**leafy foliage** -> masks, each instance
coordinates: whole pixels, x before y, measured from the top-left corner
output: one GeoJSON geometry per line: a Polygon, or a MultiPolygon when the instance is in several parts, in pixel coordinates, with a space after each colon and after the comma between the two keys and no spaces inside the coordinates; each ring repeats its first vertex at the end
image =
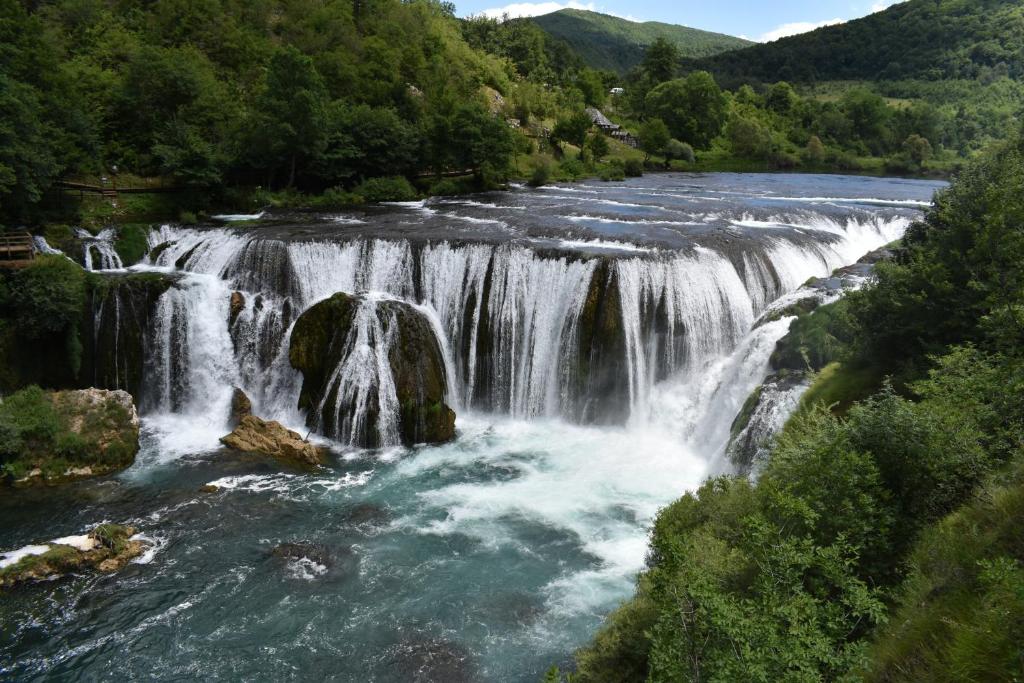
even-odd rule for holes
{"type": "MultiPolygon", "coordinates": [[[[897,262],[879,269],[877,282],[836,305],[823,307],[796,320],[792,343],[779,348],[776,361],[815,369],[837,357],[877,379],[893,368],[901,370],[901,394],[889,384],[839,417],[814,402],[788,423],[757,482],[727,477],[715,479],[661,511],[654,528],[647,570],[639,578],[637,596],[614,613],[592,643],[577,654],[577,680],[995,680],[1016,680],[1022,672],[1018,635],[1024,618],[1024,549],[1016,523],[1021,514],[1024,458],[1024,364],[1017,321],[1024,284],[1019,277],[1019,253],[1022,137],[1016,138],[971,167],[911,232],[897,262]]],[[[772,107],[789,107],[783,94],[772,107]]]]}

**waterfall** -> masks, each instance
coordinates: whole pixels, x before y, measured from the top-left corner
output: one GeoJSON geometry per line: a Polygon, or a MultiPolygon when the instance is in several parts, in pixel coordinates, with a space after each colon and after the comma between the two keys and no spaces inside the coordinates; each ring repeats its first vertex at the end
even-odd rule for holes
{"type": "Polygon", "coordinates": [[[315,413],[321,421],[317,426],[322,433],[347,444],[374,443],[385,448],[401,444],[399,430],[397,393],[388,357],[398,334],[398,324],[395,314],[380,307],[377,299],[365,298],[358,303],[350,329],[341,349],[340,360],[327,381],[327,386],[315,413]],[[376,417],[376,434],[369,438],[369,416],[376,417]]]}
{"type": "MultiPolygon", "coordinates": [[[[223,421],[232,386],[243,387],[261,415],[294,424],[302,420],[296,409],[301,377],[287,359],[293,323],[306,309],[338,292],[366,293],[324,399],[334,406],[319,430],[351,444],[374,418],[379,429],[373,440],[382,444],[397,443],[397,416],[386,355],[394,339],[393,322],[376,302],[392,298],[412,304],[430,323],[444,357],[450,404],[460,410],[490,411],[519,418],[559,417],[575,421],[642,424],[665,421],[664,397],[683,390],[703,397],[703,404],[689,404],[691,413],[706,405],[732,403],[699,382],[750,342],[752,322],[773,303],[812,277],[822,276],[899,236],[909,223],[907,217],[849,219],[845,224],[823,216],[810,221],[802,213],[799,230],[765,231],[738,250],[719,244],[675,251],[637,250],[604,255],[537,251],[517,241],[494,244],[366,238],[281,240],[228,229],[189,229],[165,226],[149,234],[150,266],[188,271],[185,282],[161,296],[151,326],[145,410],[192,414],[223,421]],[[229,316],[232,291],[244,299],[240,310],[229,316]]],[[[707,443],[720,438],[721,424],[700,436],[691,416],[676,425],[707,443]]],[[[770,346],[764,331],[753,336],[761,343],[744,357],[759,357],[770,346]]],[[[760,381],[760,364],[733,363],[760,381]]]]}
{"type": "Polygon", "coordinates": [[[147,360],[147,384],[143,399],[143,408],[148,411],[185,414],[210,425],[226,425],[232,389],[239,384],[239,373],[228,329],[226,304],[230,295],[230,288],[222,279],[207,275],[192,275],[183,279],[178,286],[167,290],[158,300],[151,327],[150,354],[147,360]]]}
{"type": "Polygon", "coordinates": [[[114,228],[106,228],[95,236],[82,229],[76,229],[75,234],[82,241],[83,249],[83,262],[85,269],[90,271],[99,270],[108,270],[123,269],[123,263],[114,246],[113,240],[117,237],[114,228]]]}

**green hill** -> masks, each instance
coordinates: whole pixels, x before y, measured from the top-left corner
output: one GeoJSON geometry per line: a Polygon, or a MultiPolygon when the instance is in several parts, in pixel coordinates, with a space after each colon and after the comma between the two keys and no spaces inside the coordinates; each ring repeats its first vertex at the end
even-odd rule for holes
{"type": "Polygon", "coordinates": [[[532,21],[553,37],[563,41],[575,50],[589,67],[624,73],[641,62],[646,47],[662,36],[676,45],[682,56],[692,58],[706,57],[752,45],[750,41],[730,36],[659,22],[635,22],[595,12],[567,9],[533,18],[532,21]]]}
{"type": "Polygon", "coordinates": [[[688,67],[710,70],[722,84],[732,85],[742,81],[772,82],[782,80],[799,83],[845,80],[880,81],[918,80],[979,80],[984,82],[1007,76],[1015,80],[1024,78],[1024,6],[1020,0],[910,0],[878,13],[842,24],[740,50],[689,61],[688,67]]]}

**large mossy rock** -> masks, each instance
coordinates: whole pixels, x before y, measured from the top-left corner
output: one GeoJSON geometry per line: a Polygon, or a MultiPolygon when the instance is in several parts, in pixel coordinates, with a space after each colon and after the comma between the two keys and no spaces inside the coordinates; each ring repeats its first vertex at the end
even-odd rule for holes
{"type": "Polygon", "coordinates": [[[404,445],[450,441],[455,435],[455,413],[445,402],[447,386],[445,364],[441,348],[430,322],[411,305],[397,301],[378,301],[340,293],[313,306],[299,317],[293,330],[290,343],[290,363],[304,375],[298,408],[306,411],[308,425],[322,434],[364,447],[386,446],[391,425],[383,424],[389,413],[381,408],[395,402],[397,406],[397,436],[404,445]],[[351,366],[369,370],[359,391],[349,391],[355,382],[354,373],[335,373],[346,360],[351,366]],[[364,363],[352,354],[365,354],[365,358],[385,358],[390,377],[381,377],[374,362],[364,363]],[[363,405],[354,405],[353,392],[364,398],[363,405]],[[393,388],[394,396],[382,395],[393,388]]]}
{"type": "Polygon", "coordinates": [[[621,424],[630,416],[628,376],[625,365],[627,354],[619,289],[613,260],[604,259],[595,269],[579,320],[577,336],[578,347],[575,372],[575,394],[578,398],[577,416],[580,421],[590,424],[621,424]]]}
{"type": "Polygon", "coordinates": [[[27,486],[39,484],[57,484],[116,472],[132,464],[139,449],[140,422],[132,397],[127,392],[92,389],[45,393],[37,387],[30,387],[6,398],[0,406],[0,458],[5,478],[16,486],[27,486]]]}

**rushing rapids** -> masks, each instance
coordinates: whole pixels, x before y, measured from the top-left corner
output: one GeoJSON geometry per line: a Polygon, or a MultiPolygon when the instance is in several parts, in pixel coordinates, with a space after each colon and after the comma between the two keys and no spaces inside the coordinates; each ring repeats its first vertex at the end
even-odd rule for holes
{"type": "MultiPolygon", "coordinates": [[[[144,447],[138,464],[117,478],[114,491],[82,485],[75,504],[53,521],[69,528],[42,530],[30,504],[0,509],[9,529],[0,534],[0,547],[14,547],[111,516],[126,517],[156,540],[153,552],[119,583],[123,602],[110,616],[88,605],[54,616],[40,591],[15,601],[39,627],[0,609],[19,634],[0,637],[0,673],[26,677],[84,669],[97,677],[258,676],[286,667],[317,678],[393,680],[535,680],[549,664],[563,662],[607,611],[626,595],[645,555],[645,531],[657,509],[729,464],[723,456],[734,417],[768,372],[768,359],[791,320],[756,323],[813,277],[822,277],[902,235],[938,185],[917,181],[807,176],[664,175],[617,185],[588,183],[369,208],[340,215],[269,213],[254,227],[161,227],[151,230],[147,261],[126,273],[96,245],[85,247],[92,267],[109,270],[110,286],[93,304],[93,333],[86,346],[87,370],[96,385],[133,391],[143,414],[144,447]],[[217,453],[235,386],[251,397],[256,415],[319,434],[338,457],[330,468],[313,476],[278,472],[217,453]],[[426,439],[402,433],[410,381],[395,369],[399,351],[407,365],[426,362],[436,390],[457,415],[455,441],[441,446],[402,447],[426,439]],[[296,360],[311,314],[341,293],[347,296],[344,329],[330,321],[311,383],[309,356],[296,360]],[[24,635],[37,628],[56,637],[43,644],[24,635]],[[202,497],[194,491],[209,482],[220,492],[202,497]],[[277,543],[291,544],[287,553],[269,553],[277,543]],[[124,623],[114,631],[88,625],[124,623]]],[[[789,397],[756,421],[762,430],[777,426],[794,401],[789,397]]],[[[114,587],[76,582],[67,591],[107,595],[114,587]]]]}

